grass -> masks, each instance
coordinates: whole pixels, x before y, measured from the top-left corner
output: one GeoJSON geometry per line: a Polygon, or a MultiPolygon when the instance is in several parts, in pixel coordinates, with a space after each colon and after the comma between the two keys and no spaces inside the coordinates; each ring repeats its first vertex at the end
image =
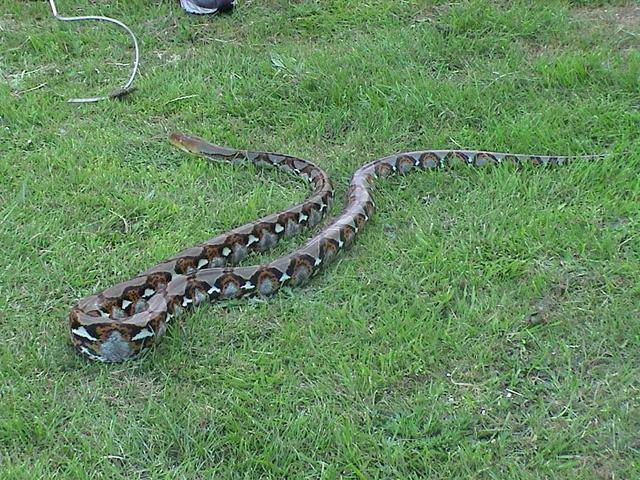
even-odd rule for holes
{"type": "Polygon", "coordinates": [[[0,475],[1,479],[66,478],[510,478],[632,479],[640,477],[640,259],[639,26],[633,4],[590,1],[501,2],[465,1],[451,4],[418,0],[242,1],[232,15],[193,18],[182,13],[175,1],[59,1],[62,15],[100,13],[124,20],[138,33],[144,55],[136,92],[126,99],[81,106],[66,105],[65,98],[108,92],[126,77],[130,52],[124,33],[103,24],[70,25],[52,20],[45,2],[0,1],[0,69],[6,82],[0,83],[0,429],[0,475]],[[69,345],[65,315],[75,300],[130,277],[180,249],[305,197],[305,186],[281,174],[207,163],[170,148],[164,137],[175,128],[229,146],[287,152],[315,160],[330,173],[342,197],[350,173],[366,160],[404,150],[463,147],[515,152],[569,154],[613,152],[605,161],[553,169],[464,168],[388,180],[376,190],[378,212],[350,252],[301,290],[280,293],[271,300],[206,306],[176,323],[162,345],[141,361],[108,366],[84,362],[69,345]]]}

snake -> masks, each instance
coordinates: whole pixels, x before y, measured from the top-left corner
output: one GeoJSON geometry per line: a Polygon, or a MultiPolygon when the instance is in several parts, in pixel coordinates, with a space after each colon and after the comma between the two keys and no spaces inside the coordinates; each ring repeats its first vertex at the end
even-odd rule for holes
{"type": "Polygon", "coordinates": [[[337,255],[352,246],[357,235],[374,214],[373,190],[376,180],[417,171],[442,169],[454,161],[477,167],[490,164],[536,165],[541,166],[563,165],[578,159],[597,159],[604,155],[555,156],[501,153],[471,150],[426,150],[399,153],[374,160],[357,169],[349,181],[345,205],[339,213],[302,246],[272,261],[250,266],[237,265],[251,253],[266,252],[281,241],[319,224],[333,203],[334,191],[327,173],[313,163],[298,157],[277,153],[248,151],[216,146],[200,138],[179,133],[171,133],[168,142],[182,150],[209,160],[237,164],[252,164],[258,167],[275,168],[302,178],[313,186],[313,191],[304,201],[291,207],[236,228],[184,250],[135,277],[80,300],[71,309],[69,315],[69,333],[73,346],[87,359],[109,363],[135,359],[159,343],[173,319],[201,304],[256,296],[269,297],[284,287],[299,287],[336,259],[337,255]]]}

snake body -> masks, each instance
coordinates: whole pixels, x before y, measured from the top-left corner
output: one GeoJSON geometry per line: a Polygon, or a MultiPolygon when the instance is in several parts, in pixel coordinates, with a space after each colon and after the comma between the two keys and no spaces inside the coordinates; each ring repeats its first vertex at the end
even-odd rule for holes
{"type": "Polygon", "coordinates": [[[73,344],[86,358],[106,362],[116,362],[134,358],[159,342],[173,317],[206,301],[213,302],[257,295],[270,296],[284,286],[297,287],[335,259],[338,253],[352,245],[356,236],[374,213],[373,188],[376,179],[396,175],[404,175],[413,171],[438,169],[455,160],[474,166],[510,162],[515,164],[562,165],[576,158],[592,159],[600,156],[564,157],[558,156],[519,155],[467,150],[431,150],[400,153],[375,160],[357,169],[350,179],[346,203],[341,213],[303,246],[270,262],[252,266],[234,266],[252,251],[265,251],[273,246],[282,238],[295,235],[303,228],[317,225],[332,203],[333,191],[328,176],[318,166],[300,158],[274,153],[241,151],[214,146],[201,139],[173,133],[169,141],[183,150],[211,159],[233,162],[249,162],[261,166],[276,167],[307,179],[315,187],[312,195],[302,203],[286,210],[260,219],[183,251],[134,278],[79,301],[69,314],[70,335],[73,344]]]}

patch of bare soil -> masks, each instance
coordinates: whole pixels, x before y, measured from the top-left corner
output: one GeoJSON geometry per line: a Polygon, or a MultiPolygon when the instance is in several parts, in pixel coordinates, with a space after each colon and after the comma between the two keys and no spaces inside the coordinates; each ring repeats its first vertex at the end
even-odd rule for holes
{"type": "Polygon", "coordinates": [[[580,8],[575,11],[575,15],[580,18],[603,24],[618,29],[633,31],[640,29],[640,6],[629,4],[631,5],[617,7],[611,6],[595,8],[580,8]]]}

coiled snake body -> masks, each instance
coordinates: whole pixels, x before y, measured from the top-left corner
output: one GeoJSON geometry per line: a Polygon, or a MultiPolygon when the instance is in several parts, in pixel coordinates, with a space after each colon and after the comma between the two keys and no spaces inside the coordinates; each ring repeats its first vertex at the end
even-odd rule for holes
{"type": "Polygon", "coordinates": [[[296,234],[303,228],[317,225],[332,203],[333,193],[329,178],[320,168],[305,160],[282,154],[243,151],[217,147],[197,138],[173,133],[169,141],[182,149],[207,158],[233,162],[250,162],[260,166],[276,167],[303,177],[314,186],[313,194],[303,203],[222,234],[176,255],[134,278],[79,301],[69,314],[70,334],[73,345],[88,359],[106,362],[116,362],[133,358],[159,342],[172,318],[184,311],[206,301],[217,301],[257,295],[269,296],[284,286],[298,287],[334,259],[339,252],[349,247],[357,234],[371,217],[375,209],[372,197],[373,180],[397,174],[403,175],[415,170],[437,169],[456,159],[473,166],[505,162],[550,165],[564,164],[575,158],[592,159],[600,156],[563,157],[519,155],[460,150],[432,150],[401,153],[376,160],[359,168],[350,180],[346,205],[340,214],[302,247],[269,263],[252,266],[234,267],[252,251],[264,251],[274,246],[279,240],[296,234]]]}

